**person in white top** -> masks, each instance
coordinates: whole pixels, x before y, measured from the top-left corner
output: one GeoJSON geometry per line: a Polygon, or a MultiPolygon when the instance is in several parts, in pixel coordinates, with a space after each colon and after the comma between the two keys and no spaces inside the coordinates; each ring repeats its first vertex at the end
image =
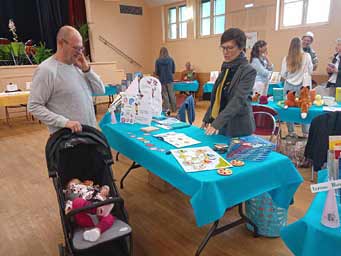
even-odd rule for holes
{"type": "MultiPolygon", "coordinates": [[[[284,80],[285,78],[284,89],[285,92],[290,91],[295,91],[297,96],[299,96],[301,87],[304,86],[311,86],[311,75],[313,71],[313,66],[312,62],[311,57],[308,53],[303,52],[302,46],[300,38],[296,37],[291,40],[288,55],[283,58],[282,64],[281,75],[284,80]]],[[[288,130],[289,136],[296,136],[293,123],[287,123],[288,130]]],[[[304,137],[308,136],[309,125],[302,125],[302,132],[304,137]]]]}
{"type": "Polygon", "coordinates": [[[330,96],[331,96],[335,97],[335,93],[336,87],[341,87],[341,67],[340,63],[341,55],[341,38],[336,39],[337,44],[336,49],[336,53],[333,57],[332,62],[328,64],[326,70],[329,76],[329,79],[327,85],[330,89],[330,96]]]}
{"type": "Polygon", "coordinates": [[[253,88],[253,93],[258,93],[261,95],[267,95],[268,89],[269,79],[273,69],[273,65],[270,61],[268,57],[267,44],[264,40],[258,40],[254,45],[251,52],[250,63],[257,72],[257,74],[254,87],[253,88]]]}

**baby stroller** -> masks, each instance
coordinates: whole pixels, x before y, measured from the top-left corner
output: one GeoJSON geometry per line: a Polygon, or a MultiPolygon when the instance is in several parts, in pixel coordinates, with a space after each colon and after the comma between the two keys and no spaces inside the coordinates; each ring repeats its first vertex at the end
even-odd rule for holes
{"type": "Polygon", "coordinates": [[[83,125],[81,133],[72,133],[70,129],[65,128],[58,131],[49,138],[45,150],[49,177],[53,179],[53,183],[55,188],[58,200],[62,226],[63,226],[65,245],[59,244],[59,255],[132,255],[132,230],[128,224],[128,218],[127,213],[124,207],[124,201],[120,196],[116,187],[111,170],[111,166],[113,163],[111,151],[106,139],[101,132],[91,127],[83,125]],[[91,180],[96,184],[110,186],[110,198],[79,209],[74,209],[66,215],[64,210],[66,201],[63,191],[68,181],[74,178],[82,180],[91,180]],[[116,218],[116,220],[111,228],[104,232],[96,242],[90,242],[83,240],[82,236],[84,229],[79,227],[75,224],[73,216],[78,213],[113,203],[115,204],[111,212],[116,218]]]}

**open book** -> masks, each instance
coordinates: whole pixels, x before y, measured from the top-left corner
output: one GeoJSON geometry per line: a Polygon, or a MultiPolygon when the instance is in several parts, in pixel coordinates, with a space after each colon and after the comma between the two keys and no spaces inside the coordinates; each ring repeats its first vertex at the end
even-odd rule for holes
{"type": "Polygon", "coordinates": [[[270,77],[269,82],[271,84],[276,84],[280,82],[281,78],[280,72],[272,72],[270,77]]]}

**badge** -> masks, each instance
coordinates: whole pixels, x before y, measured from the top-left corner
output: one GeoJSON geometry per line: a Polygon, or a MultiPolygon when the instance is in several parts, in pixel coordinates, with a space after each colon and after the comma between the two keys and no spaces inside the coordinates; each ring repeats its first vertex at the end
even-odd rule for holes
{"type": "Polygon", "coordinates": [[[231,169],[227,169],[221,168],[222,169],[218,169],[217,172],[219,175],[228,176],[232,175],[233,173],[231,169]]]}
{"type": "Polygon", "coordinates": [[[245,163],[243,161],[239,160],[233,160],[229,162],[233,165],[233,166],[238,167],[244,166],[245,163]]]}

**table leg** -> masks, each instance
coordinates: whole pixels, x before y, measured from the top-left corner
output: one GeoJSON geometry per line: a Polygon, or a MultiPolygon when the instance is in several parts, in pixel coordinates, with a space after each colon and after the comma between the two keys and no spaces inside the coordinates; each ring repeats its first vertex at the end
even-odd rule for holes
{"type": "Polygon", "coordinates": [[[124,188],[123,184],[124,180],[132,170],[138,168],[142,166],[140,165],[135,162],[132,163],[132,164],[123,176],[120,181],[120,188],[122,189],[124,188]]]}
{"type": "Polygon", "coordinates": [[[256,225],[246,216],[244,215],[243,210],[243,203],[241,203],[237,205],[238,207],[238,211],[241,218],[233,222],[223,226],[219,227],[218,228],[219,220],[215,221],[214,223],[202,241],[197,250],[195,256],[199,256],[200,254],[207,244],[211,237],[215,236],[243,223],[247,223],[253,226],[254,230],[253,232],[255,237],[259,236],[258,235],[258,229],[256,225]]]}
{"type": "Polygon", "coordinates": [[[5,108],[6,122],[8,126],[10,126],[9,119],[10,119],[9,114],[8,108],[6,106],[5,108]]]}

